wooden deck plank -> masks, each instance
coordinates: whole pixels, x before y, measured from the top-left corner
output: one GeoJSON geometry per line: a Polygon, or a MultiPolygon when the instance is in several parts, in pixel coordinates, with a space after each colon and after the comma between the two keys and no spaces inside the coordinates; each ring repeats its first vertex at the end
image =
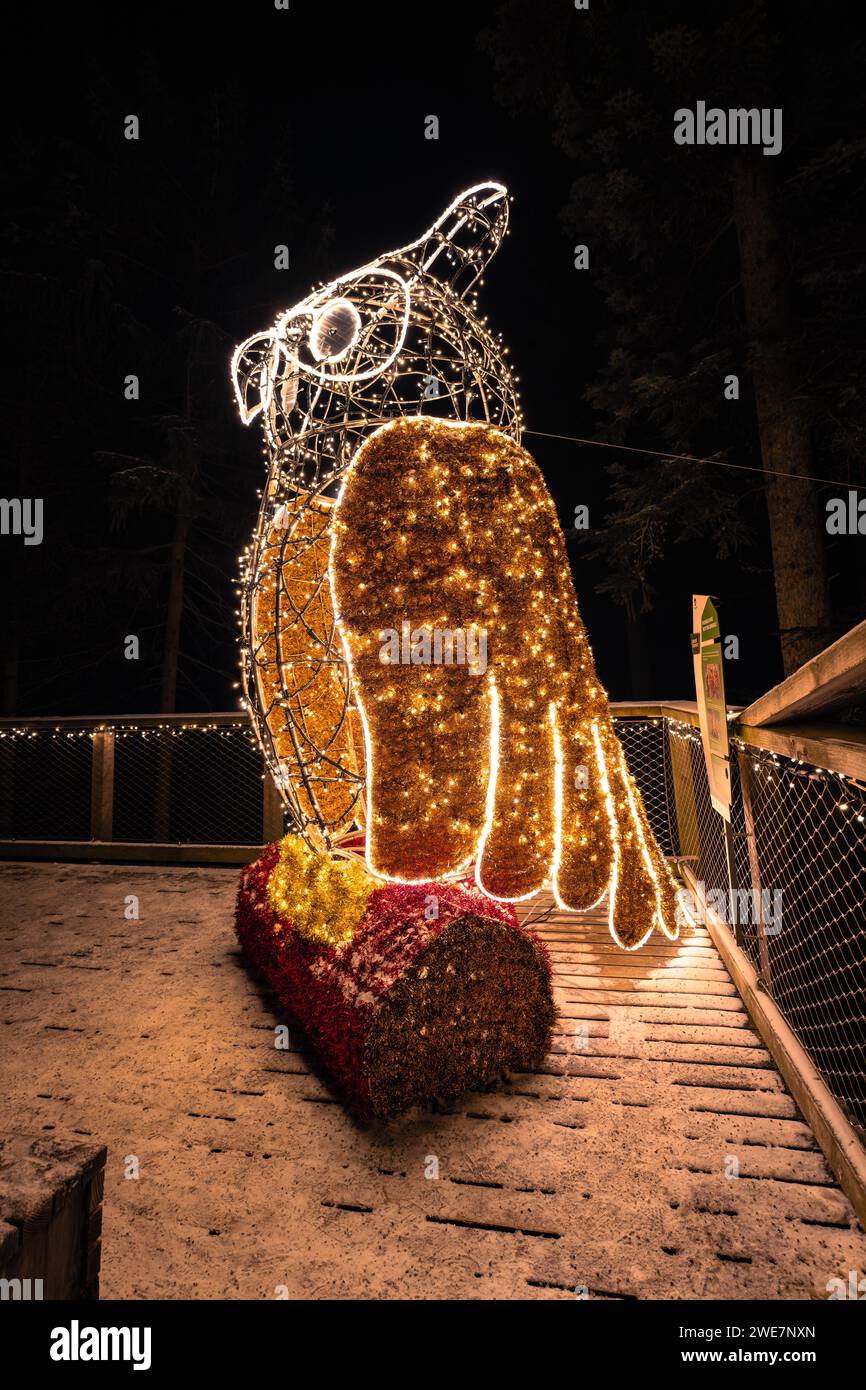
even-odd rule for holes
{"type": "Polygon", "coordinates": [[[537,928],[550,947],[560,1013],[550,1054],[539,1069],[510,1076],[499,1089],[462,1096],[438,1113],[412,1114],[375,1132],[359,1132],[320,1077],[300,1035],[285,1052],[273,1047],[279,1013],[240,960],[230,928],[236,877],[229,870],[14,864],[0,870],[0,893],[11,921],[0,955],[0,1004],[8,1084],[3,1120],[55,1133],[80,1133],[109,1144],[102,1290],[106,1297],[271,1297],[278,1283],[298,1297],[556,1299],[585,1284],[593,1298],[826,1298],[827,1279],[866,1265],[866,1243],[811,1134],[785,1090],[706,932],[676,943],[653,939],[641,953],[623,955],[610,939],[603,914],[557,915],[537,928]],[[124,923],[123,900],[132,891],[142,900],[142,921],[124,923]],[[141,1160],[141,1181],[125,1181],[122,1158],[132,1152],[141,1160]],[[433,1156],[440,1177],[426,1176],[433,1156]]]}

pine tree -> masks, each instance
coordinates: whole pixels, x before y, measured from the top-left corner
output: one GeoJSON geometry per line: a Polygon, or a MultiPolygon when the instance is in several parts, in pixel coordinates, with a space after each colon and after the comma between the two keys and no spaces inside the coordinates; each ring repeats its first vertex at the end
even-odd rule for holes
{"type": "MultiPolygon", "coordinates": [[[[719,10],[666,0],[647,5],[596,3],[581,13],[547,0],[508,0],[481,41],[498,70],[500,95],[516,111],[537,108],[549,116],[555,141],[576,166],[563,224],[571,240],[591,245],[593,284],[605,301],[604,364],[585,394],[597,412],[599,438],[762,468],[784,671],[792,671],[836,634],[849,616],[841,602],[831,618],[826,532],[816,486],[807,476],[862,479],[863,395],[855,389],[863,368],[864,259],[860,220],[865,164],[860,92],[863,50],[855,25],[803,2],[786,6],[780,33],[762,0],[740,0],[719,10]],[[784,148],[775,157],[751,146],[681,146],[674,142],[674,113],[699,102],[723,108],[782,108],[784,148]],[[739,400],[725,399],[725,379],[738,377],[739,400]]],[[[606,555],[610,573],[603,586],[634,613],[652,602],[652,574],[667,544],[696,536],[713,537],[719,556],[743,544],[747,494],[757,475],[704,465],[624,458],[612,466],[608,523],[587,542],[590,553],[606,555]]]]}
{"type": "Polygon", "coordinates": [[[287,161],[258,148],[256,122],[236,95],[218,88],[198,102],[144,62],[123,91],[145,116],[138,142],[126,142],[112,79],[95,68],[60,142],[51,107],[24,128],[12,150],[10,178],[16,217],[0,279],[0,293],[20,370],[4,380],[18,495],[44,497],[48,530],[41,548],[6,547],[11,570],[6,589],[10,639],[4,650],[4,709],[56,708],[58,696],[98,713],[118,702],[164,711],[226,703],[236,660],[233,584],[255,504],[257,453],[238,426],[228,371],[233,345],[262,317],[283,307],[290,283],[274,269],[273,244],[290,239],[300,261],[327,255],[326,242],[293,184],[287,161]],[[124,671],[121,653],[124,633],[141,636],[141,660],[124,671]],[[126,396],[124,383],[137,375],[140,393],[126,396]]]}

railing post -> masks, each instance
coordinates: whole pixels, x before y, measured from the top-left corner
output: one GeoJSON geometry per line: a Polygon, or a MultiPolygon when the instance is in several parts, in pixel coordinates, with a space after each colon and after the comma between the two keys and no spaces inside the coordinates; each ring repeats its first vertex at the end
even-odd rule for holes
{"type": "Polygon", "coordinates": [[[736,855],[735,836],[731,822],[721,817],[726,860],[729,891],[730,915],[737,947],[744,948],[744,935],[741,917],[739,910],[739,897],[738,890],[740,886],[736,855]]]}
{"type": "Polygon", "coordinates": [[[269,844],[282,838],[284,834],[284,810],[283,803],[269,770],[266,770],[263,780],[263,835],[265,843],[269,844]]]}
{"type": "Polygon", "coordinates": [[[167,726],[165,731],[159,730],[157,734],[157,760],[154,802],[154,837],[157,842],[166,843],[170,841],[171,809],[174,746],[171,729],[167,726]]]}
{"type": "Polygon", "coordinates": [[[673,736],[668,725],[667,732],[671,761],[671,767],[679,846],[679,855],[697,861],[700,857],[700,840],[693,779],[691,754],[688,742],[684,739],[673,736]]]}
{"type": "Polygon", "coordinates": [[[0,838],[11,839],[14,835],[15,785],[16,781],[15,774],[16,750],[14,738],[7,737],[0,740],[0,838]]]}
{"type": "Polygon", "coordinates": [[[751,764],[748,754],[744,749],[738,749],[740,781],[751,882],[756,910],[758,943],[761,976],[767,989],[772,993],[772,976],[763,910],[763,899],[753,806],[753,784],[751,764]]]}
{"type": "Polygon", "coordinates": [[[97,841],[111,841],[113,837],[114,763],[114,734],[112,730],[98,729],[92,735],[91,810],[90,838],[97,841]]]}

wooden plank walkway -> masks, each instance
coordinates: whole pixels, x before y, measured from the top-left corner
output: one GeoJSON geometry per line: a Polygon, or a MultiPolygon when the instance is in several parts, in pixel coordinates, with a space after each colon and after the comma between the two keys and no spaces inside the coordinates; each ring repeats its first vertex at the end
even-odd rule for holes
{"type": "Polygon", "coordinates": [[[0,1015],[4,1128],[91,1137],[108,1144],[102,1291],[104,1297],[289,1297],[564,1299],[585,1288],[589,1298],[826,1298],[828,1281],[866,1267],[866,1239],[755,1031],[708,936],[702,931],[675,945],[655,939],[636,957],[616,950],[598,913],[582,920],[556,913],[539,929],[552,954],[561,1016],[551,1053],[540,1070],[514,1076],[499,1090],[464,1097],[446,1113],[413,1115],[374,1134],[358,1131],[316,1073],[298,1037],[287,1052],[275,1048],[273,1001],[244,968],[231,933],[236,873],[215,868],[0,864],[0,1015]],[[139,898],[140,921],[123,918],[129,894],[139,898]]]}

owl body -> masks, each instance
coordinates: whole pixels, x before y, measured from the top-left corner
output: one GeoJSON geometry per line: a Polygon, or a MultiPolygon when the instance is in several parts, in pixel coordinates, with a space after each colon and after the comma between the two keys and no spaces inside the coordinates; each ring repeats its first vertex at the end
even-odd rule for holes
{"type": "Polygon", "coordinates": [[[335,620],[327,566],[332,510],[342,479],[366,437],[396,417],[424,415],[446,420],[488,422],[518,441],[522,422],[515,381],[503,346],[479,317],[475,285],[507,232],[508,198],[503,185],[485,182],[462,193],[420,238],[320,287],[278,317],[272,329],[247,339],[235,352],[231,370],[243,422],[258,418],[263,428],[268,468],[257,524],[242,566],[242,672],[245,700],[272,776],[297,828],[316,848],[330,848],[364,823],[365,775],[349,675],[335,620]]]}

